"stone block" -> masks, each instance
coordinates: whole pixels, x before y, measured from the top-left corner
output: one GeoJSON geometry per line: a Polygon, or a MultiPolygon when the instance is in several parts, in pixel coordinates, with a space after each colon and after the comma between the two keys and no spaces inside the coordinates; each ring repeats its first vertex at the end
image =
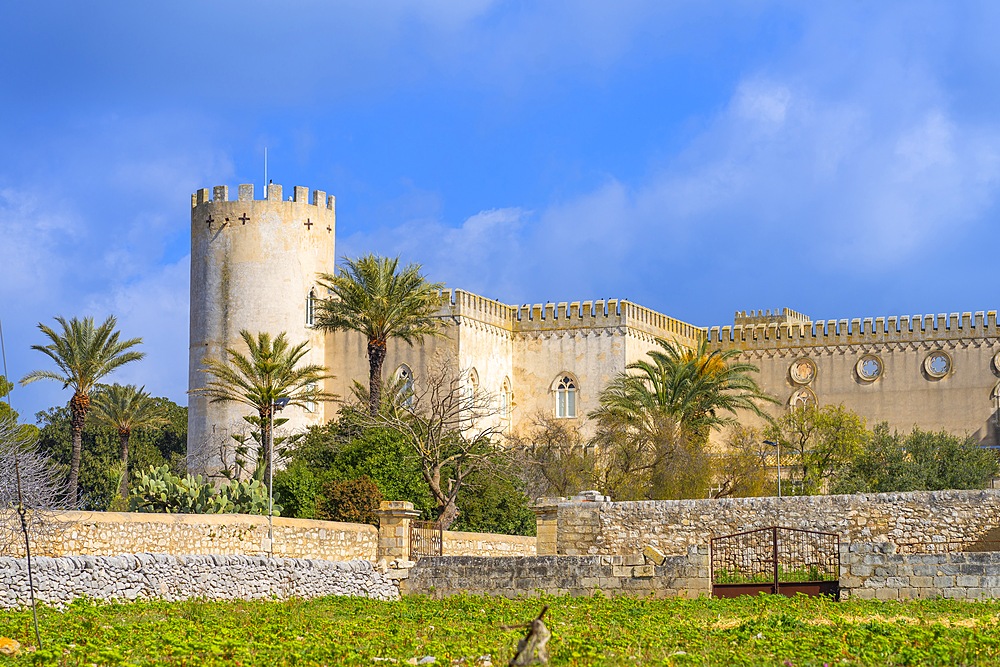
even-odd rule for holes
{"type": "Polygon", "coordinates": [[[955,586],[955,576],[935,576],[933,579],[933,586],[936,588],[946,589],[955,586]]]}
{"type": "Polygon", "coordinates": [[[956,586],[963,587],[969,588],[982,586],[982,577],[973,575],[959,575],[956,579],[956,586]]]}
{"type": "Polygon", "coordinates": [[[659,549],[651,545],[646,545],[643,551],[643,555],[648,562],[654,565],[662,565],[666,559],[666,555],[659,549]]]}
{"type": "Polygon", "coordinates": [[[880,600],[891,600],[899,598],[899,594],[898,589],[890,588],[885,588],[881,588],[875,589],[875,597],[880,600]]]}
{"type": "Polygon", "coordinates": [[[640,565],[632,568],[632,577],[637,578],[651,578],[655,576],[654,565],[640,565]]]}

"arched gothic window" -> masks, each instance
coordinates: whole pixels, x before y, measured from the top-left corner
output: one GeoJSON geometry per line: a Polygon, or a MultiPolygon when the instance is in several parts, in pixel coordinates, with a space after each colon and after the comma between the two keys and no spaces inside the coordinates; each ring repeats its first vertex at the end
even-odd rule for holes
{"type": "Polygon", "coordinates": [[[315,312],[316,296],[314,288],[310,290],[306,298],[306,326],[314,326],[315,322],[315,312]]]}
{"type": "MultiPolygon", "coordinates": [[[[308,413],[314,413],[318,407],[316,401],[310,401],[304,404],[304,408],[308,413]]],[[[318,387],[317,383],[309,383],[307,386],[308,391],[313,392],[317,391],[318,387]]]]}
{"type": "Polygon", "coordinates": [[[500,403],[500,408],[499,415],[502,420],[506,420],[510,418],[510,413],[512,405],[512,394],[509,379],[505,378],[503,382],[499,399],[500,403]]]}
{"type": "Polygon", "coordinates": [[[577,385],[575,380],[570,374],[561,374],[556,380],[553,385],[555,394],[556,405],[555,406],[555,416],[558,418],[577,418],[577,385]]]}
{"type": "Polygon", "coordinates": [[[401,396],[403,405],[408,408],[412,408],[414,401],[414,384],[412,371],[408,365],[402,364],[397,369],[395,375],[398,382],[399,390],[399,395],[401,396]]]}
{"type": "Polygon", "coordinates": [[[478,373],[474,367],[468,371],[468,389],[470,398],[475,396],[479,388],[480,384],[478,373]]]}

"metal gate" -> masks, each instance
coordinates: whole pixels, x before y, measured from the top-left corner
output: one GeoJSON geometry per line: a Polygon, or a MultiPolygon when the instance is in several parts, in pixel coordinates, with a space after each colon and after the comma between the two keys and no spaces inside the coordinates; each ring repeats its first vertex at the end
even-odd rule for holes
{"type": "Polygon", "coordinates": [[[443,528],[440,523],[428,521],[410,521],[409,560],[415,561],[424,556],[441,556],[443,548],[443,528]]]}
{"type": "Polygon", "coordinates": [[[839,535],[831,533],[773,526],[765,528],[717,537],[711,539],[711,561],[712,593],[713,597],[735,597],[747,594],[769,593],[793,596],[800,592],[809,595],[830,595],[839,598],[840,553],[839,535]]]}

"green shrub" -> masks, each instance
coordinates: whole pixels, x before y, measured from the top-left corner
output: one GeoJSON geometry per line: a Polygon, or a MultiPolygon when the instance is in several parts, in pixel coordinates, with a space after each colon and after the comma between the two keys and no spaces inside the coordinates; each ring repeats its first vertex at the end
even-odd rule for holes
{"type": "Polygon", "coordinates": [[[316,519],[378,525],[377,511],[383,497],[377,485],[366,475],[355,479],[331,481],[324,485],[316,501],[316,519]]]}

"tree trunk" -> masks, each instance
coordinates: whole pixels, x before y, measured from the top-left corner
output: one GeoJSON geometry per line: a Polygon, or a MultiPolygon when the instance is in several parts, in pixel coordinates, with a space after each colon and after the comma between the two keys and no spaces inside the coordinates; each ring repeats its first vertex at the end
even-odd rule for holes
{"type": "Polygon", "coordinates": [[[377,415],[380,407],[382,376],[382,369],[386,353],[386,345],[384,341],[374,340],[370,340],[367,347],[370,366],[369,391],[369,411],[372,416],[377,415]]]}
{"type": "Polygon", "coordinates": [[[87,394],[76,392],[70,401],[71,417],[71,437],[72,445],[71,462],[67,493],[69,503],[71,507],[77,505],[80,466],[82,450],[82,434],[85,423],[86,416],[90,406],[90,398],[87,394]]]}
{"type": "Polygon", "coordinates": [[[261,422],[261,441],[260,446],[264,448],[264,460],[263,483],[268,491],[269,497],[272,492],[271,485],[271,476],[270,472],[273,447],[273,443],[270,438],[273,438],[272,425],[272,405],[265,410],[258,411],[261,422]]]}
{"type": "Polygon", "coordinates": [[[459,512],[454,498],[450,498],[447,502],[438,520],[443,530],[448,530],[458,517],[459,512]]]}
{"type": "Polygon", "coordinates": [[[128,497],[129,479],[128,461],[129,451],[130,430],[126,429],[121,429],[119,433],[121,448],[121,456],[123,464],[123,469],[121,482],[119,491],[122,499],[126,501],[128,497]]]}

